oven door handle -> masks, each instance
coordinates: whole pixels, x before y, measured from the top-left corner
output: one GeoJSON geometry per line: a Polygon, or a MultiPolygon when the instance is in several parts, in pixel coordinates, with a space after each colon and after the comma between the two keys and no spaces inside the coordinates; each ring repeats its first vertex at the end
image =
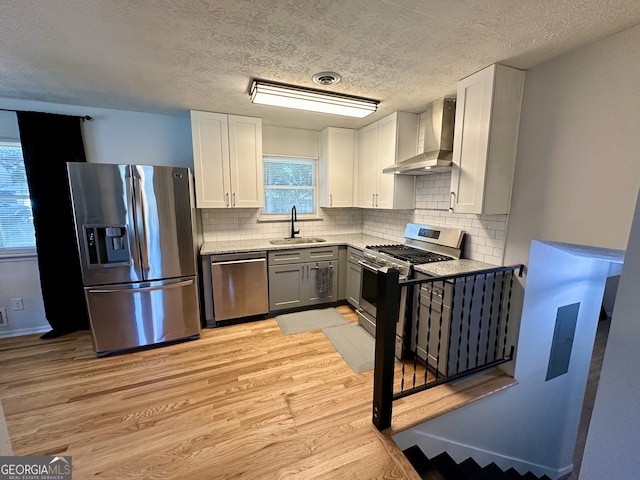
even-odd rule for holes
{"type": "Polygon", "coordinates": [[[377,266],[364,260],[360,260],[359,259],[358,264],[370,271],[376,273],[378,273],[380,269],[379,266],[377,266]]]}

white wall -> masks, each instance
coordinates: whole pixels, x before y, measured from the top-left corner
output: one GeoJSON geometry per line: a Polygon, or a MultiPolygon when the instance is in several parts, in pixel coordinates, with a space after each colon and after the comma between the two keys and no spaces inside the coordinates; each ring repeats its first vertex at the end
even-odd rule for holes
{"type": "MultiPolygon", "coordinates": [[[[193,167],[190,119],[186,112],[184,116],[159,115],[89,107],[62,105],[48,103],[0,99],[0,109],[35,111],[83,116],[88,115],[94,119],[82,124],[87,161],[98,163],[134,163],[193,167]]],[[[7,307],[9,327],[0,327],[0,337],[48,331],[50,327],[45,318],[40,288],[39,273],[35,255],[19,258],[0,258],[0,307],[7,307]],[[10,298],[23,298],[24,311],[11,311],[10,298]]],[[[19,140],[19,132],[15,112],[0,111],[0,140],[19,140]]]]}
{"type": "Polygon", "coordinates": [[[527,71],[512,202],[505,255],[506,263],[523,263],[527,260],[531,239],[548,240],[624,249],[628,239],[636,196],[640,185],[640,96],[637,88],[640,75],[640,25],[621,33],[527,71]]]}
{"type": "Polygon", "coordinates": [[[0,327],[0,337],[23,335],[47,331],[50,329],[45,317],[41,291],[37,259],[35,255],[15,258],[0,257],[0,306],[6,308],[9,325],[5,327],[0,327]],[[22,298],[24,310],[13,311],[11,302],[12,298],[22,298]]]}
{"type": "Polygon", "coordinates": [[[4,140],[19,141],[19,131],[15,112],[7,111],[0,111],[0,140],[4,140]]]}
{"type": "MultiPolygon", "coordinates": [[[[93,120],[84,122],[82,126],[87,161],[98,163],[116,163],[184,166],[193,169],[193,160],[190,119],[187,112],[182,116],[163,115],[99,108],[7,99],[0,99],[0,108],[6,109],[32,111],[83,116],[88,114],[93,120]]],[[[15,140],[19,140],[17,124],[10,120],[15,114],[11,112],[0,112],[0,139],[10,132],[15,140]]]]}
{"type": "Polygon", "coordinates": [[[580,472],[580,480],[598,480],[606,478],[614,478],[620,480],[636,480],[640,469],[640,457],[637,452],[640,441],[640,411],[637,406],[640,395],[640,382],[638,376],[638,365],[640,365],[640,329],[638,323],[638,313],[640,309],[640,297],[637,292],[640,281],[640,197],[639,195],[625,258],[612,319],[596,397],[580,472]]]}
{"type": "MultiPolygon", "coordinates": [[[[524,295],[531,295],[537,283],[529,284],[534,270],[540,266],[529,261],[533,240],[547,240],[625,250],[640,182],[640,96],[636,88],[640,72],[640,25],[527,71],[511,211],[509,215],[505,249],[505,263],[525,263],[530,271],[524,295]]],[[[538,377],[548,361],[550,308],[558,299],[556,290],[549,291],[549,300],[540,307],[549,310],[533,316],[523,309],[515,372],[519,385],[503,393],[414,429],[415,438],[441,437],[441,442],[488,448],[487,457],[502,456],[556,474],[571,468],[571,454],[575,441],[576,418],[582,405],[584,376],[588,365],[598,312],[597,304],[602,300],[604,290],[592,285],[583,287],[590,296],[590,318],[582,318],[581,345],[572,361],[570,376],[541,383],[538,377]]],[[[638,391],[629,385],[625,396],[612,391],[618,404],[609,407],[608,416],[616,417],[615,408],[626,416],[633,409],[630,422],[637,432],[638,423],[637,406],[638,391]]],[[[623,327],[635,330],[620,348],[620,357],[626,356],[637,366],[637,326],[629,320],[623,327]]],[[[523,306],[518,297],[515,313],[523,306]]],[[[609,465],[603,454],[597,458],[609,465]]],[[[607,474],[591,478],[610,478],[607,474]]],[[[552,272],[558,265],[550,264],[552,272]]]]}
{"type": "Polygon", "coordinates": [[[286,155],[317,158],[319,157],[319,132],[311,130],[290,128],[265,125],[263,127],[263,153],[269,155],[286,155]]]}

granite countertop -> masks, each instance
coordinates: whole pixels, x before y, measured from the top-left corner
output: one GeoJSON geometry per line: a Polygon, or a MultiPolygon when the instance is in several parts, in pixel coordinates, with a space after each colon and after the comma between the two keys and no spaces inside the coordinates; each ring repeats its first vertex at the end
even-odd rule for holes
{"type": "Polygon", "coordinates": [[[450,261],[436,262],[414,266],[414,269],[419,272],[429,275],[436,276],[445,276],[463,274],[488,269],[499,268],[500,266],[487,263],[475,260],[467,259],[460,259],[450,261]]]}
{"type": "Polygon", "coordinates": [[[268,239],[238,240],[208,242],[204,242],[200,249],[200,254],[204,255],[230,253],[236,253],[256,251],[281,250],[299,248],[308,248],[339,245],[347,245],[361,250],[370,245],[390,243],[389,240],[378,237],[362,234],[341,234],[337,235],[318,235],[327,242],[280,245],[272,245],[268,239]]]}
{"type": "MultiPolygon", "coordinates": [[[[272,245],[268,239],[236,240],[208,242],[203,243],[200,250],[201,255],[249,252],[254,251],[267,251],[342,245],[350,246],[361,250],[370,245],[394,243],[388,239],[362,234],[340,234],[338,235],[319,235],[327,242],[286,245],[272,245]]],[[[499,266],[479,261],[468,259],[461,259],[442,262],[437,262],[414,266],[416,271],[433,276],[443,276],[460,274],[500,267],[499,266]]]]}

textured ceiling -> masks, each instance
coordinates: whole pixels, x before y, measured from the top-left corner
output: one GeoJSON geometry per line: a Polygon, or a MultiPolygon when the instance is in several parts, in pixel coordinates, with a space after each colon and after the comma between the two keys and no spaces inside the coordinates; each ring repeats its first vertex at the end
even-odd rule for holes
{"type": "Polygon", "coordinates": [[[640,2],[636,0],[335,0],[128,0],[3,0],[0,4],[0,98],[23,99],[148,112],[186,114],[189,108],[262,117],[265,124],[317,129],[328,125],[358,128],[395,110],[422,112],[428,102],[455,92],[456,81],[490,64],[498,62],[525,69],[586,44],[640,23],[640,2]],[[344,77],[341,83],[327,89],[381,100],[379,112],[362,120],[250,104],[247,89],[253,77],[313,87],[312,76],[320,71],[335,71],[344,77]]]}

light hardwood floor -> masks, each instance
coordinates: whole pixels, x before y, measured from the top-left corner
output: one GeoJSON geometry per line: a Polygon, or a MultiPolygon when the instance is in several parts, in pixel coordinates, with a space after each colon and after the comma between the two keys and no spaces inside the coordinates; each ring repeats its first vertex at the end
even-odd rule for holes
{"type": "MultiPolygon", "coordinates": [[[[335,479],[419,479],[389,435],[377,431],[371,423],[372,371],[354,374],[320,330],[284,336],[273,318],[203,331],[199,340],[96,359],[87,330],[51,340],[40,340],[38,335],[0,339],[0,397],[15,455],[72,455],[74,479],[225,479],[328,478],[335,479]]],[[[488,380],[471,380],[466,385],[437,387],[412,404],[407,398],[398,402],[396,419],[388,434],[475,400],[515,383],[502,375],[489,374],[488,380]]],[[[346,306],[338,308],[349,321],[355,321],[353,310],[346,306]]]]}

